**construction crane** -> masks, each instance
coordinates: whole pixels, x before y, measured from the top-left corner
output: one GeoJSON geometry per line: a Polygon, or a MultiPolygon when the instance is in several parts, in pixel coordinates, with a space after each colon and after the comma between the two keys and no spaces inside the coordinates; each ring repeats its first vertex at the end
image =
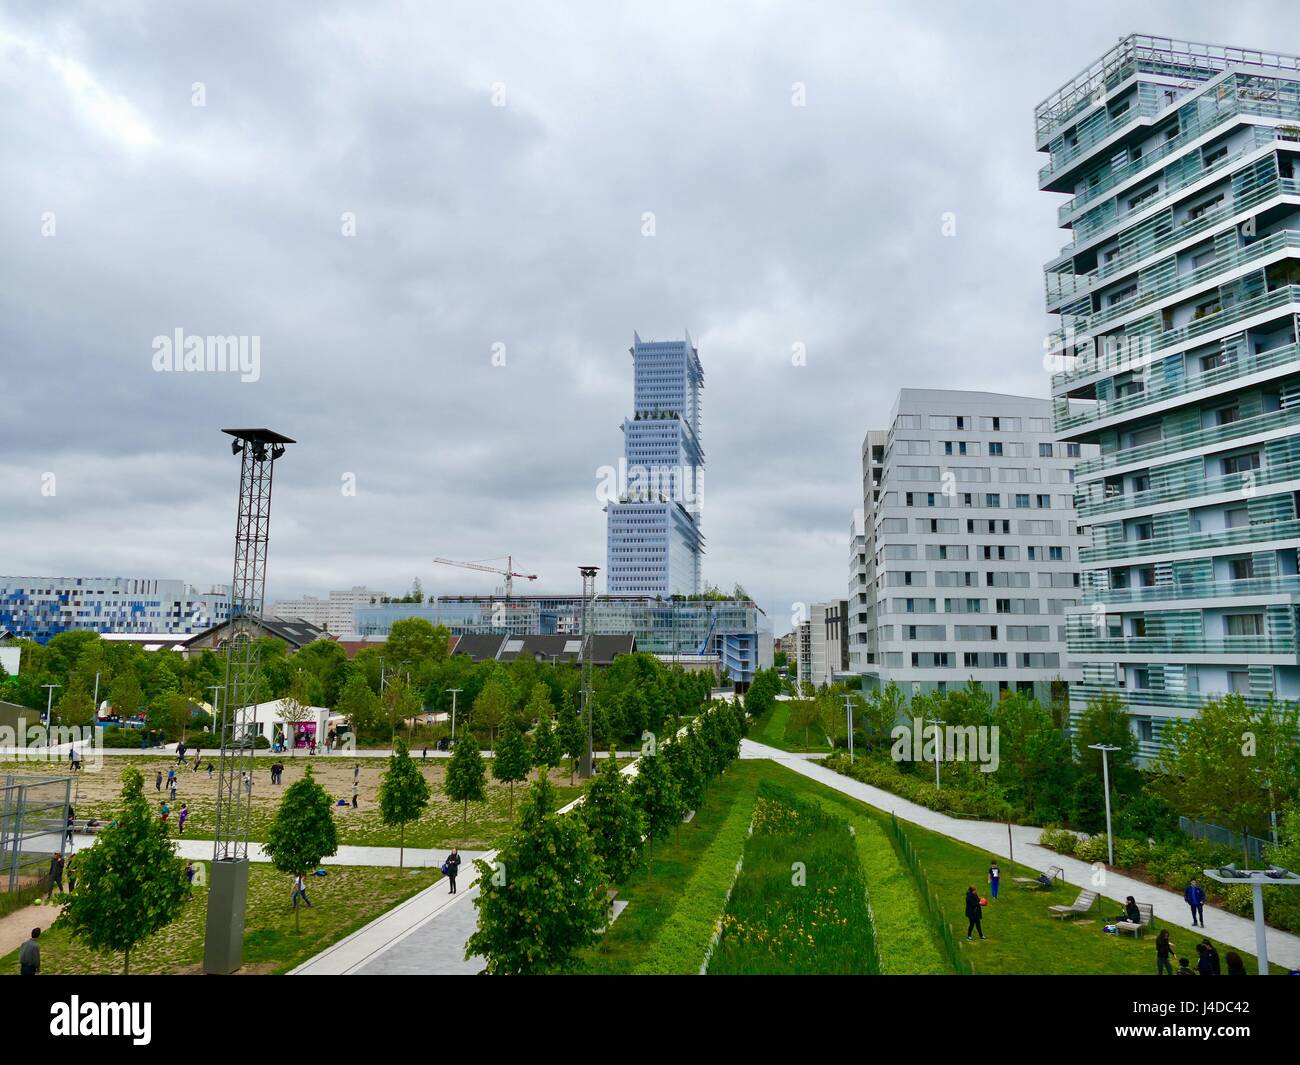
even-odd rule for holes
{"type": "Polygon", "coordinates": [[[496,558],[469,562],[438,558],[433,559],[435,563],[501,575],[505,576],[505,595],[508,600],[512,597],[512,579],[518,577],[531,581],[538,579],[536,574],[526,574],[514,571],[512,557],[508,555],[496,558]],[[499,562],[503,557],[507,563],[506,569],[482,564],[488,562],[499,562]]]}

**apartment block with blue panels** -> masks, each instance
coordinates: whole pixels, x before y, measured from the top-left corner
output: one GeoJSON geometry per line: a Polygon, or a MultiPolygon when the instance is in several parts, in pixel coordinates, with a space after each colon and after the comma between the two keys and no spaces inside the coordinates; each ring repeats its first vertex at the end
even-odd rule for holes
{"type": "Polygon", "coordinates": [[[198,593],[182,581],[146,578],[39,577],[0,577],[0,627],[16,635],[42,643],[65,631],[90,631],[104,633],[181,634],[197,633],[226,619],[228,611],[228,593],[221,591],[198,593]]]}
{"type": "Polygon", "coordinates": [[[700,442],[701,413],[700,396],[704,379],[698,351],[688,335],[681,341],[643,341],[635,332],[633,345],[634,415],[623,422],[625,474],[618,501],[607,505],[607,587],[610,593],[659,596],[698,593],[702,582],[701,566],[705,543],[700,526],[705,455],[700,442]]]}
{"type": "Polygon", "coordinates": [[[1066,195],[1057,216],[1072,238],[1045,268],[1047,308],[1062,320],[1050,343],[1055,432],[1065,440],[1100,445],[1100,455],[1076,466],[1077,517],[1086,530],[1080,607],[1069,616],[1068,652],[1084,676],[1072,689],[1072,711],[1100,692],[1117,691],[1129,705],[1145,757],[1156,754],[1167,721],[1192,715],[1210,697],[1236,691],[1253,704],[1300,697],[1298,545],[1300,523],[1300,56],[1130,35],[1037,108],[1037,147],[1050,157],[1039,175],[1041,189],[1066,195]]]}

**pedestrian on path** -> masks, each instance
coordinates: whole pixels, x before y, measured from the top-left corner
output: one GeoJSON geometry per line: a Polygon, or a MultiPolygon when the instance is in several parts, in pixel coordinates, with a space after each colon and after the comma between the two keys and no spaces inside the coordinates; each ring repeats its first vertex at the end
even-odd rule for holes
{"type": "Polygon", "coordinates": [[[40,969],[40,957],[39,938],[42,930],[37,926],[31,930],[31,937],[23,943],[19,953],[20,975],[26,976],[38,974],[40,969]]]}
{"type": "Polygon", "coordinates": [[[351,803],[353,810],[358,809],[359,786],[354,777],[354,782],[352,786],[352,799],[351,803]]]}
{"type": "Polygon", "coordinates": [[[163,777],[161,770],[159,770],[156,775],[155,782],[155,788],[156,792],[161,792],[163,777]]]}
{"type": "Polygon", "coordinates": [[[982,931],[982,911],[980,897],[972,884],[968,889],[965,900],[965,910],[968,921],[968,928],[967,941],[972,940],[972,931],[978,931],[981,942],[986,938],[982,931]]]}
{"type": "Polygon", "coordinates": [[[454,846],[442,868],[442,872],[448,877],[450,885],[450,893],[454,894],[457,890],[456,881],[461,860],[457,849],[454,846]]]}
{"type": "Polygon", "coordinates": [[[178,817],[178,829],[180,834],[184,834],[186,819],[187,821],[189,815],[188,812],[187,804],[182,804],[178,817]]]}
{"type": "Polygon", "coordinates": [[[1204,918],[1203,909],[1206,896],[1204,890],[1199,884],[1197,879],[1193,878],[1185,890],[1184,897],[1191,911],[1193,928],[1198,925],[1204,929],[1204,918]]]}
{"type": "Polygon", "coordinates": [[[1157,975],[1164,975],[1167,971],[1169,975],[1174,975],[1173,969],[1170,958],[1174,951],[1167,928],[1158,934],[1156,941],[1157,967],[1157,975]]]}
{"type": "Polygon", "coordinates": [[[1000,878],[1000,871],[996,859],[994,859],[988,871],[988,879],[990,886],[990,898],[994,900],[998,899],[998,894],[1000,878]]]}
{"type": "Polygon", "coordinates": [[[307,908],[312,908],[311,904],[306,894],[305,881],[301,874],[295,877],[292,899],[293,909],[297,910],[299,897],[306,904],[307,908]]]}
{"type": "Polygon", "coordinates": [[[62,854],[57,853],[52,856],[48,873],[49,886],[46,901],[50,900],[56,888],[61,892],[63,891],[64,861],[62,854]]]}

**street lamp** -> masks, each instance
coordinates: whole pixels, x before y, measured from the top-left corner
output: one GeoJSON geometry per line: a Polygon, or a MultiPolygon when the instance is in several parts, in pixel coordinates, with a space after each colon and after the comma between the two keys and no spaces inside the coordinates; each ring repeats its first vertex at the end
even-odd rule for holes
{"type": "Polygon", "coordinates": [[[845,693],[841,696],[845,700],[847,725],[847,746],[851,764],[854,760],[853,714],[853,697],[851,693],[845,693]]]}
{"type": "Polygon", "coordinates": [[[456,735],[455,729],[456,709],[456,694],[464,690],[456,688],[446,690],[453,695],[453,704],[451,722],[451,739],[454,746],[456,735]]]}
{"type": "Polygon", "coordinates": [[[1265,918],[1262,890],[1263,885],[1300,886],[1300,876],[1278,866],[1271,866],[1266,870],[1238,870],[1234,863],[1216,870],[1204,869],[1205,876],[1217,882],[1225,884],[1250,884],[1252,889],[1258,975],[1269,975],[1265,918]]]}
{"type": "Polygon", "coordinates": [[[45,723],[48,728],[52,723],[52,691],[62,686],[58,684],[48,683],[41,686],[47,689],[47,711],[45,719],[45,723]]]}
{"type": "Polygon", "coordinates": [[[1119,750],[1118,746],[1103,744],[1091,744],[1088,748],[1101,751],[1103,759],[1103,771],[1108,849],[1108,865],[1114,866],[1113,839],[1111,821],[1111,807],[1109,789],[1108,766],[1108,753],[1119,750]]]}
{"type": "Polygon", "coordinates": [[[935,743],[934,755],[936,784],[936,791],[941,790],[940,771],[940,753],[942,746],[942,735],[939,727],[946,723],[943,719],[926,719],[927,724],[935,726],[935,731],[934,735],[935,743]]]}

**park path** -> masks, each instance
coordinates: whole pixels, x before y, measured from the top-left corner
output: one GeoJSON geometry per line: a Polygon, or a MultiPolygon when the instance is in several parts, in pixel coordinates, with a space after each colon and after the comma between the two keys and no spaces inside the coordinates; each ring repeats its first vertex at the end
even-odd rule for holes
{"type": "MultiPolygon", "coordinates": [[[[746,739],[742,742],[741,759],[771,759],[804,776],[880,810],[893,813],[900,819],[1043,872],[1052,865],[1061,867],[1069,884],[1092,885],[1093,865],[1038,845],[1041,828],[951,817],[831,770],[815,760],[790,754],[746,739]]],[[[1155,916],[1162,922],[1191,930],[1189,911],[1180,894],[1107,870],[1104,883],[1096,887],[1101,895],[1122,905],[1127,895],[1152,904],[1155,916]]],[[[1257,954],[1253,921],[1207,905],[1204,934],[1252,955],[1257,954]]],[[[1267,931],[1269,961],[1291,968],[1300,967],[1300,937],[1270,927],[1267,931]]],[[[978,882],[982,882],[984,870],[975,870],[978,882]]]]}

